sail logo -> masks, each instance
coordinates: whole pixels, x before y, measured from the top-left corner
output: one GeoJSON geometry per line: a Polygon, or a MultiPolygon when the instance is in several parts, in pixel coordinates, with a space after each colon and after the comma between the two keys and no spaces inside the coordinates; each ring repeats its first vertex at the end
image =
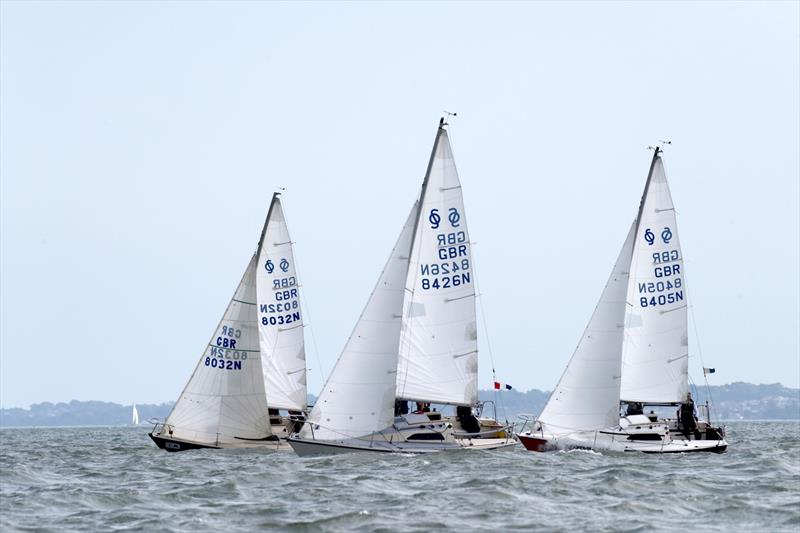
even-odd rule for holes
{"type": "Polygon", "coordinates": [[[461,217],[456,208],[450,208],[448,218],[452,227],[457,228],[460,224],[460,219],[461,217]]]}
{"type": "Polygon", "coordinates": [[[672,239],[673,235],[670,228],[669,227],[665,227],[661,234],[662,241],[666,244],[669,244],[670,240],[672,239]]]}
{"type": "Polygon", "coordinates": [[[438,209],[434,208],[435,209],[431,209],[428,219],[431,225],[431,229],[438,229],[441,221],[441,217],[438,212],[438,209]]]}
{"type": "Polygon", "coordinates": [[[289,266],[289,261],[284,258],[282,258],[279,265],[281,270],[285,273],[288,272],[289,266]]]}
{"type": "Polygon", "coordinates": [[[274,264],[271,260],[267,260],[265,264],[265,268],[268,274],[272,274],[274,270],[274,264]]]}
{"type": "Polygon", "coordinates": [[[649,245],[653,245],[655,241],[655,236],[653,232],[652,232],[650,228],[647,228],[644,234],[644,238],[648,244],[649,245]]]}

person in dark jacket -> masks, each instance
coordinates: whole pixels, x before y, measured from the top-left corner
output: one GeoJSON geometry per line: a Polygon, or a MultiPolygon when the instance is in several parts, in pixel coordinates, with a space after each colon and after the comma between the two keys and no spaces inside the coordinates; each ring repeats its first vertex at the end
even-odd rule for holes
{"type": "Polygon", "coordinates": [[[694,402],[692,398],[691,393],[687,393],[686,399],[680,406],[678,413],[678,420],[683,434],[688,439],[690,433],[696,432],[697,426],[697,415],[694,402]]]}

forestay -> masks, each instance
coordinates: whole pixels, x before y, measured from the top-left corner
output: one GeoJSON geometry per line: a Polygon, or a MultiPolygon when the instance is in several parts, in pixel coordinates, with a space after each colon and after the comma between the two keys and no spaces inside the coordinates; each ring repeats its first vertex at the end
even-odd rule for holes
{"type": "Polygon", "coordinates": [[[440,125],[420,198],[420,212],[415,229],[406,287],[397,379],[397,396],[404,399],[458,405],[474,405],[477,401],[477,340],[474,277],[469,237],[460,183],[446,130],[440,125]]]}
{"type": "Polygon", "coordinates": [[[301,437],[325,440],[338,440],[369,435],[390,427],[394,419],[395,384],[404,290],[408,269],[409,254],[414,226],[419,206],[415,203],[374,289],[348,341],[309,416],[310,423],[305,424],[301,432],[301,437]]]}
{"type": "Polygon", "coordinates": [[[616,426],[619,420],[620,370],[629,273],[635,229],[635,221],[631,227],[610,276],[587,326],[569,363],[557,386],[551,395],[539,418],[550,432],[556,435],[582,430],[595,430],[616,426]]]}
{"type": "Polygon", "coordinates": [[[654,157],[640,208],[639,222],[634,245],[628,294],[628,300],[631,305],[626,321],[626,333],[623,352],[621,400],[648,403],[674,403],[684,400],[688,387],[688,346],[687,303],[685,297],[684,263],[679,241],[674,208],[662,161],[657,150],[654,157]]]}
{"type": "Polygon", "coordinates": [[[165,423],[165,429],[171,432],[172,438],[215,446],[242,442],[238,439],[262,439],[271,435],[265,404],[265,396],[261,360],[259,356],[258,337],[256,319],[256,295],[255,278],[256,256],[254,254],[223,316],[184,390],[165,423]]]}
{"type": "Polygon", "coordinates": [[[273,197],[260,241],[256,276],[259,340],[267,401],[270,408],[302,411],[307,408],[306,369],[303,323],[299,293],[300,289],[296,272],[292,246],[279,194],[277,192],[273,197]]]}

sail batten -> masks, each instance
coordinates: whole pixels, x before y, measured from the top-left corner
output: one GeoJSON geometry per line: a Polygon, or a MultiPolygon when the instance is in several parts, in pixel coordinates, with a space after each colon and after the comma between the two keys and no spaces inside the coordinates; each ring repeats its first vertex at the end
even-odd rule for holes
{"type": "Polygon", "coordinates": [[[688,392],[688,323],[684,261],[679,239],[675,212],[662,160],[658,149],[654,156],[640,207],[632,258],[627,300],[630,304],[626,318],[626,334],[623,348],[621,401],[653,404],[681,402],[688,392]]]}
{"type": "Polygon", "coordinates": [[[618,405],[620,393],[620,370],[624,329],[620,327],[625,315],[629,277],[628,272],[631,259],[636,222],[633,222],[602,294],[576,349],[559,382],[547,402],[539,418],[553,434],[566,433],[578,430],[597,430],[615,425],[618,420],[618,405]]]}
{"type": "Polygon", "coordinates": [[[357,323],[309,416],[309,421],[300,432],[301,437],[328,440],[366,436],[389,428],[393,424],[399,339],[402,321],[401,317],[413,230],[418,213],[418,203],[415,203],[357,323]]]}
{"type": "Polygon", "coordinates": [[[477,326],[474,295],[474,273],[462,192],[447,132],[441,125],[438,130],[420,197],[420,210],[415,226],[407,279],[397,378],[397,398],[453,405],[474,405],[477,401],[477,326]]]}
{"type": "Polygon", "coordinates": [[[300,286],[297,275],[295,261],[287,225],[279,194],[275,193],[273,197],[259,243],[256,282],[257,288],[259,343],[267,401],[270,408],[304,411],[307,407],[306,368],[303,326],[303,314],[300,303],[300,286]]]}
{"type": "Polygon", "coordinates": [[[258,337],[255,306],[239,303],[256,301],[255,281],[256,255],[253,255],[237,288],[225,312],[192,375],[165,422],[164,428],[172,438],[210,445],[234,444],[236,438],[260,439],[272,435],[266,414],[264,386],[260,357],[252,353],[258,351],[258,337]]]}

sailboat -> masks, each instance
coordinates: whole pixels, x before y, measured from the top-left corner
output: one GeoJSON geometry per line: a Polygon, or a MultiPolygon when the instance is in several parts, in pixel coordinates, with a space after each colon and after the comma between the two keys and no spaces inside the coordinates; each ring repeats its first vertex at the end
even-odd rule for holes
{"type": "Polygon", "coordinates": [[[724,452],[727,447],[723,428],[714,428],[706,421],[695,421],[692,432],[674,419],[661,419],[652,411],[648,416],[643,413],[647,406],[680,406],[688,392],[688,333],[685,276],[683,257],[678,238],[675,212],[664,169],[660,147],[654,147],[654,153],[637,217],[631,226],[608,281],[586,329],[565,371],[543,410],[530,429],[517,435],[527,450],[536,451],[576,448],[615,452],[676,453],[701,451],[724,452]],[[620,418],[620,402],[627,404],[626,415],[620,418]]]}
{"type": "Polygon", "coordinates": [[[301,431],[287,439],[298,455],[326,455],[359,451],[421,453],[467,449],[490,449],[514,446],[514,437],[493,420],[477,421],[470,409],[477,404],[477,335],[475,308],[474,272],[462,194],[444,119],[441,118],[418,201],[414,203],[377,283],[347,343],[301,431]],[[430,408],[431,404],[456,406],[458,415],[450,418],[430,408]],[[408,412],[405,408],[412,400],[418,406],[417,412],[408,412]]]}
{"type": "Polygon", "coordinates": [[[168,451],[178,451],[200,448],[238,448],[257,447],[280,450],[290,450],[284,439],[302,423],[307,406],[305,356],[302,314],[293,252],[279,193],[274,193],[258,245],[221,319],[177,402],[163,424],[158,424],[149,435],[159,447],[168,451]]]}
{"type": "Polygon", "coordinates": [[[139,414],[135,403],[133,403],[132,410],[132,424],[137,426],[140,422],[139,418],[139,414]]]}

